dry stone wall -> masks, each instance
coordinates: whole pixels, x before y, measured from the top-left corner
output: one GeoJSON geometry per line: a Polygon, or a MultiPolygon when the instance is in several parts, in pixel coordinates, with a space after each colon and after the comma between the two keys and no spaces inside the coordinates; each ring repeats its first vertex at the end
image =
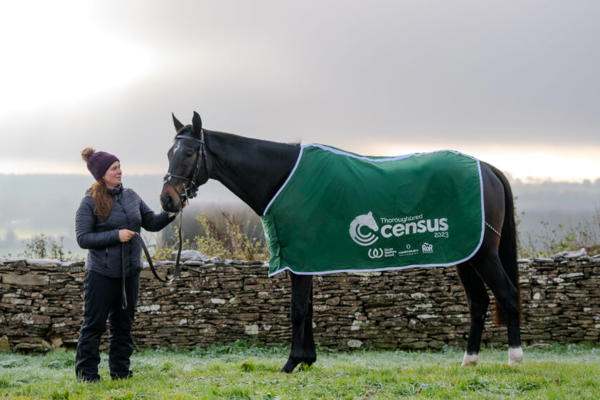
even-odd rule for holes
{"type": "MultiPolygon", "coordinates": [[[[180,278],[168,287],[154,279],[148,268],[142,271],[134,335],[138,348],[177,346],[182,349],[229,343],[239,339],[256,340],[266,345],[287,345],[292,337],[289,316],[290,286],[287,272],[268,279],[266,265],[234,261],[186,261],[180,278]]],[[[455,269],[451,268],[420,268],[390,272],[323,275],[314,277],[314,322],[315,340],[323,347],[343,349],[369,348],[439,349],[446,345],[464,347],[469,325],[469,315],[465,296],[455,269]]],[[[82,291],[85,268],[83,263],[63,263],[53,260],[0,260],[0,349],[7,351],[36,351],[75,346],[82,317],[82,291]]],[[[519,262],[523,307],[522,337],[525,345],[582,342],[598,343],[600,336],[600,257],[584,257],[573,259],[541,259],[519,262]]],[[[506,328],[492,326],[489,316],[482,342],[499,346],[506,344],[506,328]]],[[[172,263],[162,263],[158,271],[163,274],[172,269],[172,263]]]]}

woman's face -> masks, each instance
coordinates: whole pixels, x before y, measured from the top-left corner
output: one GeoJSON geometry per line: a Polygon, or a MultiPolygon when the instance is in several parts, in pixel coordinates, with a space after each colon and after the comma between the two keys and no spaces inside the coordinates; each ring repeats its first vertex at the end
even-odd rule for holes
{"type": "Polygon", "coordinates": [[[109,188],[113,188],[121,184],[121,178],[122,174],[119,161],[115,161],[108,169],[103,177],[107,187],[109,188]]]}

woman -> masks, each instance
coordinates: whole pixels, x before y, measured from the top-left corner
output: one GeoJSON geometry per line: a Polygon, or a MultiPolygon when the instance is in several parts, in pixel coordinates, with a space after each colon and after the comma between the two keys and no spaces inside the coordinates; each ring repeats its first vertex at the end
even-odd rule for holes
{"type": "Polygon", "coordinates": [[[100,338],[106,329],[107,317],[110,324],[109,349],[109,365],[111,379],[131,378],[130,357],[134,348],[131,332],[139,286],[139,273],[141,269],[141,239],[138,234],[141,227],[149,231],[160,231],[175,218],[175,213],[154,213],[132,189],[124,188],[121,183],[122,174],[118,158],[112,154],[87,148],[82,151],[82,157],[96,181],[86,193],[76,214],[76,233],[78,245],[89,250],[86,265],[84,292],[84,316],[77,347],[75,368],[78,378],[91,382],[98,381],[99,347],[100,338]]]}

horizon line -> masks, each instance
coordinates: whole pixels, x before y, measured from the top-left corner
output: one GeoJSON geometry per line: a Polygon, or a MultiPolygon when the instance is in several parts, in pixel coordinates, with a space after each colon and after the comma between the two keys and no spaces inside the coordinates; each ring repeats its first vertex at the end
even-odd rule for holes
{"type": "MultiPolygon", "coordinates": [[[[524,178],[520,177],[514,177],[509,171],[501,171],[504,173],[511,184],[517,183],[530,184],[542,184],[546,183],[569,184],[600,184],[600,177],[592,178],[557,179],[549,176],[543,177],[529,176],[524,178]]],[[[0,172],[0,176],[10,176],[14,177],[25,176],[78,176],[82,177],[89,176],[93,181],[93,177],[86,173],[66,172],[62,173],[54,172],[25,172],[21,173],[9,172],[0,172]]],[[[149,172],[147,173],[129,173],[123,176],[125,180],[128,177],[154,177],[164,175],[161,173],[155,173],[149,172]]]]}

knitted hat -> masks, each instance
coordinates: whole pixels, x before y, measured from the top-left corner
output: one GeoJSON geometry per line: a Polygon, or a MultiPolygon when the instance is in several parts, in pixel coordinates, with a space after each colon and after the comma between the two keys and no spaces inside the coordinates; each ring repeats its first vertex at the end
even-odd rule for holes
{"type": "Polygon", "coordinates": [[[87,164],[88,169],[97,181],[101,181],[102,178],[108,169],[115,161],[120,161],[117,157],[109,153],[101,151],[96,152],[93,148],[88,147],[83,150],[81,154],[83,159],[87,164]]]}

